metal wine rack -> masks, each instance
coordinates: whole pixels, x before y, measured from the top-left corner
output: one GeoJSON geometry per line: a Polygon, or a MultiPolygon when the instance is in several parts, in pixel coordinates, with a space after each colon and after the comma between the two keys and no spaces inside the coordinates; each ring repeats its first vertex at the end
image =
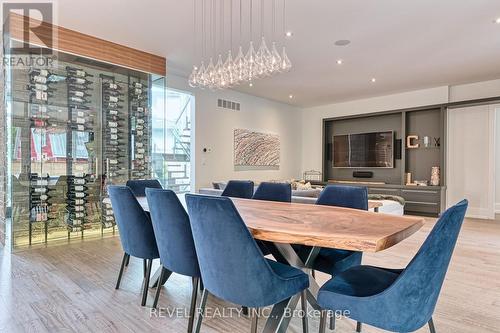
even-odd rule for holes
{"type": "Polygon", "coordinates": [[[143,179],[148,176],[149,164],[149,157],[150,155],[148,150],[149,146],[148,138],[150,137],[149,132],[149,102],[147,85],[139,79],[130,79],[129,86],[129,107],[130,111],[131,137],[133,138],[133,142],[131,144],[132,158],[132,166],[130,174],[130,179],[143,179]]]}
{"type": "MultiPolygon", "coordinates": [[[[93,76],[82,69],[68,66],[66,68],[67,97],[68,103],[68,128],[66,134],[67,162],[67,210],[66,221],[68,228],[68,232],[82,231],[83,238],[83,230],[90,227],[90,223],[87,219],[88,194],[89,184],[92,176],[83,172],[74,170],[74,163],[76,159],[73,153],[75,132],[84,132],[88,133],[89,141],[94,141],[94,127],[95,113],[89,105],[91,101],[87,97],[91,96],[93,81],[88,80],[93,76]]],[[[86,170],[92,170],[91,165],[86,170]]]]}

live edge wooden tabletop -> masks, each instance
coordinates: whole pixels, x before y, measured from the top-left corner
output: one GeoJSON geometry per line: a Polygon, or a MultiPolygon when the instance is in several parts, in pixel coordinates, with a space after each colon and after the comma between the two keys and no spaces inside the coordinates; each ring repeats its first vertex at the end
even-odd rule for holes
{"type": "MultiPolygon", "coordinates": [[[[425,219],[418,217],[407,217],[329,206],[295,203],[287,203],[267,201],[231,198],[243,220],[256,239],[282,243],[288,243],[369,252],[377,252],[388,248],[409,237],[423,226],[425,219]]],[[[146,198],[140,198],[139,201],[144,209],[148,210],[146,198]]]]}

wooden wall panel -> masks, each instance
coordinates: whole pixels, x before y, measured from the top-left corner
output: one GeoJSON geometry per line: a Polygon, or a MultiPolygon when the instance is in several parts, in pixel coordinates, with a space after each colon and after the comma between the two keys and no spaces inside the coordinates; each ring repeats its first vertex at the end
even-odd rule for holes
{"type": "MultiPolygon", "coordinates": [[[[161,75],[166,75],[166,59],[162,57],[88,35],[79,32],[54,25],[31,18],[28,18],[30,22],[30,26],[40,26],[37,33],[41,36],[49,36],[53,33],[54,40],[53,46],[56,50],[97,60],[149,73],[161,75]]],[[[24,41],[23,21],[25,17],[14,13],[10,13],[8,30],[11,38],[18,41],[24,41]]],[[[33,43],[34,38],[30,38],[30,42],[35,45],[38,43],[33,43]]]]}

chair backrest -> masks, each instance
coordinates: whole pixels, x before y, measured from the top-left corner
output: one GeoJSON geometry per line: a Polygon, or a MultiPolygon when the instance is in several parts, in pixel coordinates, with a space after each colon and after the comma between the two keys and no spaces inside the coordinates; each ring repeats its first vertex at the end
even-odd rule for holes
{"type": "Polygon", "coordinates": [[[120,238],[124,252],[132,256],[145,259],[151,259],[158,258],[159,256],[153,229],[149,216],[145,212],[140,205],[129,187],[125,186],[108,186],[108,191],[116,221],[120,234],[120,238]]]}
{"type": "Polygon", "coordinates": [[[254,185],[253,181],[230,180],[227,184],[222,193],[221,196],[240,198],[251,199],[253,195],[254,189],[254,185]]]}
{"type": "Polygon", "coordinates": [[[291,184],[287,183],[280,183],[262,182],[258,187],[253,195],[253,199],[262,200],[272,201],[287,202],[291,202],[291,184]]]}
{"type": "Polygon", "coordinates": [[[327,205],[364,210],[368,210],[368,192],[366,187],[358,186],[334,185],[327,185],[320,194],[315,204],[323,205],[327,205]]]}
{"type": "Polygon", "coordinates": [[[273,303],[270,299],[279,289],[279,285],[284,282],[274,273],[264,257],[231,200],[226,197],[220,197],[186,194],[186,200],[190,218],[194,241],[198,257],[202,278],[205,288],[216,296],[230,302],[240,305],[251,307],[262,307],[273,303]]]}
{"type": "Polygon", "coordinates": [[[126,186],[130,187],[133,193],[136,197],[142,197],[146,196],[145,191],[146,188],[155,188],[162,189],[162,186],[160,182],[156,179],[149,179],[145,180],[129,180],[126,182],[126,186]]]}
{"type": "Polygon", "coordinates": [[[146,188],[146,194],[148,203],[156,241],[159,251],[161,264],[172,272],[198,278],[200,274],[196,252],[192,235],[189,217],[175,192],[169,190],[146,188]]]}
{"type": "Polygon", "coordinates": [[[387,327],[390,331],[407,332],[412,332],[426,324],[430,319],[433,313],[452,255],[464,218],[468,204],[467,200],[463,200],[443,213],[421,247],[418,252],[391,287],[384,292],[389,299],[388,301],[398,314],[392,322],[393,327],[387,327]]]}

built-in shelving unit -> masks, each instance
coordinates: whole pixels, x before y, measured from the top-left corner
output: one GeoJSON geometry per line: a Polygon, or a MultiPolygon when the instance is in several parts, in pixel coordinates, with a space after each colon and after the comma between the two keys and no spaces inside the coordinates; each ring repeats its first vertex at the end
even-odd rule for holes
{"type": "Polygon", "coordinates": [[[384,112],[344,117],[324,119],[323,124],[323,178],[323,183],[340,182],[344,183],[361,184],[368,187],[370,193],[402,196],[406,200],[405,211],[409,214],[436,215],[444,210],[445,198],[445,142],[446,111],[444,107],[436,107],[434,108],[419,108],[384,112]],[[359,170],[372,172],[373,176],[367,179],[355,178],[352,172],[359,169],[347,168],[333,168],[332,155],[333,136],[341,134],[374,132],[393,131],[395,136],[394,149],[394,168],[360,168],[359,170]],[[440,178],[439,185],[431,186],[431,171],[433,167],[438,167],[440,171],[440,178]],[[407,173],[412,174],[412,181],[427,181],[428,186],[419,186],[407,184],[407,173]],[[411,144],[418,144],[418,148],[407,147],[407,140],[408,135],[419,136],[417,140],[413,139],[411,144]]]}

